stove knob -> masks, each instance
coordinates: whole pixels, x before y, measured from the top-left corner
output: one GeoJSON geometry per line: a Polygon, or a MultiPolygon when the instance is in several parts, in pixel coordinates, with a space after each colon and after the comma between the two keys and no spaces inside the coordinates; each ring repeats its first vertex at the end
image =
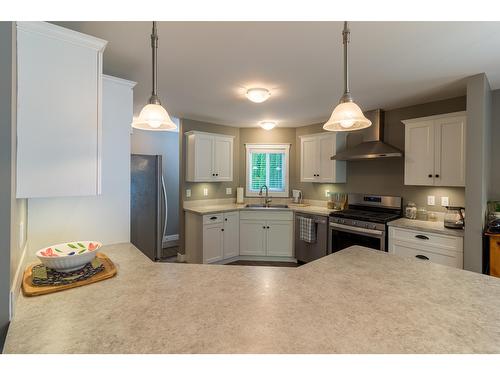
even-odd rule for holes
{"type": "Polygon", "coordinates": [[[353,225],[357,225],[357,222],[355,221],[352,222],[353,225]]]}
{"type": "Polygon", "coordinates": [[[376,229],[376,225],[374,224],[372,224],[371,227],[371,229],[376,229]]]}

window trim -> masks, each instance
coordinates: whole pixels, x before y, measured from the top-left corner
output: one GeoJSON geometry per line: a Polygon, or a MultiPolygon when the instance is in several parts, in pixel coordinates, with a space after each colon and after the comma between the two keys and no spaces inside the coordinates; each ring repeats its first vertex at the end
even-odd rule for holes
{"type": "Polygon", "coordinates": [[[245,196],[250,197],[257,197],[259,196],[258,192],[255,192],[250,189],[250,153],[256,150],[264,151],[268,152],[277,151],[284,152],[285,157],[284,158],[284,192],[270,192],[269,195],[271,197],[278,197],[289,198],[289,180],[290,158],[290,144],[283,144],[281,143],[277,144],[273,143],[259,144],[249,143],[245,144],[246,150],[246,164],[245,187],[245,196]]]}

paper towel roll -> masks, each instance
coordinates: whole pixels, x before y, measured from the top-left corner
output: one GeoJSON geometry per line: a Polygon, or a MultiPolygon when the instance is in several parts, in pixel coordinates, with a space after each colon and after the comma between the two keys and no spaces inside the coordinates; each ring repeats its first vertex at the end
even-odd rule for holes
{"type": "Polygon", "coordinates": [[[236,203],[240,204],[244,203],[244,188],[242,187],[237,187],[237,194],[236,203]]]}

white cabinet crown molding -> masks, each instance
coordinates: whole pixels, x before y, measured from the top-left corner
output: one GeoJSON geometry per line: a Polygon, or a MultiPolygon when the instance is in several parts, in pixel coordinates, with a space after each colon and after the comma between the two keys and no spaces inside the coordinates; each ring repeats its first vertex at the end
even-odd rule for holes
{"type": "Polygon", "coordinates": [[[126,86],[133,88],[137,85],[137,82],[128,80],[125,79],[112,76],[103,74],[102,77],[105,80],[126,86]]]}
{"type": "Polygon", "coordinates": [[[420,122],[425,121],[431,121],[443,118],[458,116],[464,116],[466,115],[466,111],[460,111],[456,112],[442,114],[429,116],[409,119],[401,120],[402,123],[406,125],[420,122]]]}
{"type": "Polygon", "coordinates": [[[61,27],[47,22],[33,21],[18,21],[16,24],[18,29],[27,32],[40,34],[44,36],[72,43],[87,48],[95,50],[99,52],[103,52],[108,42],[102,39],[84,34],[79,32],[61,27]]]}
{"type": "Polygon", "coordinates": [[[213,136],[220,137],[235,138],[235,136],[234,135],[218,133],[203,132],[203,131],[192,130],[184,133],[186,136],[193,135],[197,135],[195,134],[202,135],[213,136]]]}

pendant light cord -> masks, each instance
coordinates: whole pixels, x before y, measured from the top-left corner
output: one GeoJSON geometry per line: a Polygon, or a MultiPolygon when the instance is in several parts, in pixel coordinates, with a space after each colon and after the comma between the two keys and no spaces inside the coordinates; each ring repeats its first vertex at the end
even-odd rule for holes
{"type": "Polygon", "coordinates": [[[161,105],[160,101],[157,94],[158,82],[158,66],[157,61],[158,45],[158,41],[157,26],[155,21],[153,21],[152,32],[151,37],[152,59],[152,93],[148,103],[153,104],[157,104],[161,105]]]}
{"type": "Polygon", "coordinates": [[[340,101],[341,103],[348,102],[352,102],[352,97],[350,92],[349,81],[349,56],[348,45],[350,41],[350,30],[348,27],[348,21],[344,21],[344,27],[342,33],[343,43],[344,77],[344,94],[340,101]]]}

